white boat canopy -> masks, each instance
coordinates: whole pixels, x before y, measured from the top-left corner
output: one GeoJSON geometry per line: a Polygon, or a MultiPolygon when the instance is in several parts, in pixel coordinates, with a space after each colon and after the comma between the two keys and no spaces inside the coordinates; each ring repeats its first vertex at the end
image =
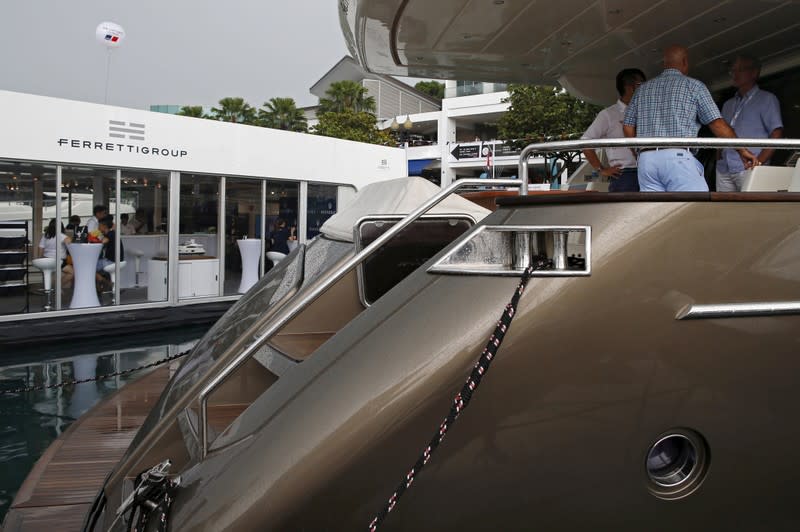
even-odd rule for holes
{"type": "MultiPolygon", "coordinates": [[[[353,230],[360,219],[366,216],[383,215],[407,215],[441,190],[438,186],[420,177],[408,177],[370,184],[359,191],[352,203],[327,220],[320,229],[321,233],[329,238],[350,243],[354,240],[353,230]]],[[[452,195],[427,212],[431,214],[468,215],[478,222],[488,215],[490,211],[457,195],[452,195]]]]}
{"type": "Polygon", "coordinates": [[[350,0],[339,2],[340,20],[351,54],[369,71],[385,74],[427,78],[528,83],[546,85],[558,83],[576,96],[601,104],[615,101],[614,76],[622,68],[639,67],[650,77],[662,71],[662,49],[673,44],[686,45],[690,50],[691,74],[717,89],[729,85],[728,69],[737,53],[748,53],[762,59],[764,76],[800,64],[797,24],[800,19],[800,3],[796,0],[572,0],[561,2],[534,0],[350,0]]]}

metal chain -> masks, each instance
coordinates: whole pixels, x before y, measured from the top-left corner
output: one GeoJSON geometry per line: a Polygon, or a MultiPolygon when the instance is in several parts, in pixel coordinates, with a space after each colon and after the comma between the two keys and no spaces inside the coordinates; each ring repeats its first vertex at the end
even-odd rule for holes
{"type": "Polygon", "coordinates": [[[85,379],[75,380],[63,382],[51,385],[38,385],[13,389],[4,390],[0,390],[0,396],[10,394],[32,392],[47,389],[51,389],[104,380],[114,377],[125,375],[164,364],[185,356],[189,354],[192,350],[187,350],[178,354],[170,356],[148,364],[134,368],[102,375],[85,379]]]}
{"type": "Polygon", "coordinates": [[[468,405],[473,395],[488,371],[492,361],[495,357],[516,312],[518,303],[531,276],[536,270],[548,266],[548,260],[537,258],[534,263],[525,270],[518,286],[510,302],[506,307],[492,335],[489,339],[479,359],[461,390],[455,397],[449,413],[439,427],[437,431],[414,465],[387,501],[383,508],[370,523],[368,528],[370,532],[375,532],[378,527],[395,507],[398,501],[403,494],[412,484],[417,476],[428,462],[443,440],[449,429],[468,405]]]}

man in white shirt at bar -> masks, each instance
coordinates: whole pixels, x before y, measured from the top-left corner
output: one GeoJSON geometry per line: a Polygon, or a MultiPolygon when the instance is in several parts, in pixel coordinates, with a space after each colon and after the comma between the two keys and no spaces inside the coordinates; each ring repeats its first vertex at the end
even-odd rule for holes
{"type": "MultiPolygon", "coordinates": [[[[619,94],[619,99],[615,104],[601,111],[581,139],[597,139],[624,138],[622,124],[627,106],[630,102],[638,86],[646,81],[646,76],[640,69],[630,68],[619,72],[616,77],[616,87],[619,94]]],[[[605,150],[608,161],[608,166],[603,166],[594,149],[583,150],[584,155],[593,168],[609,179],[609,192],[639,192],[636,158],[631,150],[627,148],[610,148],[605,150]]]]}

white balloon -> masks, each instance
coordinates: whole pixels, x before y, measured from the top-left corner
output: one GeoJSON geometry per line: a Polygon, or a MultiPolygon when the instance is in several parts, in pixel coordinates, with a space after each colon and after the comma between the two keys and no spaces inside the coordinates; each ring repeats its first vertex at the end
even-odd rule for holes
{"type": "Polygon", "coordinates": [[[111,22],[101,22],[96,29],[96,37],[99,42],[110,48],[118,47],[125,38],[125,30],[118,24],[111,22]]]}

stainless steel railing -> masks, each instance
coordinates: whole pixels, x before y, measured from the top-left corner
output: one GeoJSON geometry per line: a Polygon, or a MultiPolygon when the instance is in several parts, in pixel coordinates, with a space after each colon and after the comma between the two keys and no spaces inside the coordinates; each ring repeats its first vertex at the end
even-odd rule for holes
{"type": "Polygon", "coordinates": [[[271,322],[267,323],[261,334],[223,368],[203,387],[198,396],[200,417],[200,433],[201,455],[204,459],[208,452],[208,402],[210,394],[251,357],[256,353],[263,344],[343,277],[372,255],[392,238],[436,205],[458,190],[467,187],[478,187],[497,186],[521,188],[522,183],[517,179],[495,179],[488,181],[484,179],[462,179],[455,182],[428,200],[389,229],[373,242],[352,257],[336,267],[322,282],[311,287],[307,292],[298,294],[292,300],[288,301],[280,313],[275,316],[271,322]]]}
{"type": "Polygon", "coordinates": [[[614,148],[736,148],[744,147],[766,149],[800,149],[800,139],[786,139],[704,138],[684,138],[639,137],[633,138],[598,139],[556,141],[530,144],[523,149],[520,155],[518,173],[521,183],[521,195],[528,195],[528,159],[533,155],[539,153],[549,153],[567,151],[577,151],[587,149],[614,148]]]}

